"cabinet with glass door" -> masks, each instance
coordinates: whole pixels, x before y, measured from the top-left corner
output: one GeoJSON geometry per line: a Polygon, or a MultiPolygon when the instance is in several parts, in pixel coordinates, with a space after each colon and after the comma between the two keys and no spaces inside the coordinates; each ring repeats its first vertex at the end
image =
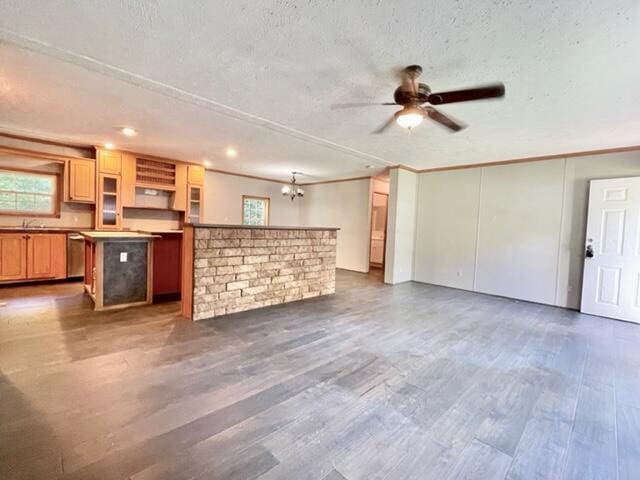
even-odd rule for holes
{"type": "Polygon", "coordinates": [[[187,188],[187,200],[186,223],[196,223],[201,222],[203,211],[203,190],[201,186],[189,184],[187,188]]]}
{"type": "Polygon", "coordinates": [[[96,211],[96,228],[101,229],[120,229],[122,220],[122,210],[120,190],[120,176],[112,175],[100,174],[98,182],[98,201],[96,211]]]}

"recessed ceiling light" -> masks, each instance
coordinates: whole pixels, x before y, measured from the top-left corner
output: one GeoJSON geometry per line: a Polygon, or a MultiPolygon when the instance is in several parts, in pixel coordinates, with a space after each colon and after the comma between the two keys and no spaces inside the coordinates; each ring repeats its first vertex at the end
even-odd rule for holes
{"type": "Polygon", "coordinates": [[[134,128],[128,127],[124,127],[120,129],[120,132],[124,135],[128,137],[133,137],[137,135],[138,133],[134,128]]]}
{"type": "Polygon", "coordinates": [[[236,149],[233,147],[227,147],[226,152],[225,152],[227,157],[232,158],[233,158],[237,157],[238,153],[236,149]]]}
{"type": "Polygon", "coordinates": [[[366,165],[367,170],[368,169],[372,169],[376,168],[375,165],[369,164],[370,165],[366,165]]]}
{"type": "Polygon", "coordinates": [[[203,164],[206,168],[207,167],[211,166],[211,162],[210,161],[205,159],[203,162],[203,164]]]}
{"type": "Polygon", "coordinates": [[[113,143],[109,142],[105,142],[104,145],[105,148],[110,150],[115,148],[115,145],[113,143]]]}

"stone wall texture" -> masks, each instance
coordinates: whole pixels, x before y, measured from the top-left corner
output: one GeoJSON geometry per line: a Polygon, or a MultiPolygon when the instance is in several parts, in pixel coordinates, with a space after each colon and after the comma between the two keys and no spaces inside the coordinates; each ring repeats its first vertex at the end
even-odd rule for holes
{"type": "Polygon", "coordinates": [[[193,319],[198,320],[288,302],[335,293],[336,243],[338,233],[334,230],[270,229],[196,227],[194,234],[194,272],[193,319]]]}

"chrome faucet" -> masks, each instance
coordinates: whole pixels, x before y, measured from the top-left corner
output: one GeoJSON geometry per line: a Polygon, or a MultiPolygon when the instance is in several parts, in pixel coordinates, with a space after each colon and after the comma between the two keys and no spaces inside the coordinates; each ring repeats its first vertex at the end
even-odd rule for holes
{"type": "Polygon", "coordinates": [[[28,228],[30,227],[32,223],[36,221],[35,219],[27,220],[28,219],[23,219],[22,224],[22,228],[28,228]]]}

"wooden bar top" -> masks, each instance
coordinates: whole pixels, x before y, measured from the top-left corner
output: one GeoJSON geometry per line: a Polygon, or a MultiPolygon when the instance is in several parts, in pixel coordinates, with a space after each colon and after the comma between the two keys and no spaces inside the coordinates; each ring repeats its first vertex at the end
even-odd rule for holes
{"type": "Polygon", "coordinates": [[[79,234],[92,241],[112,241],[135,239],[147,239],[151,240],[157,236],[146,232],[145,233],[130,231],[80,231],[79,234]]]}
{"type": "Polygon", "coordinates": [[[269,225],[265,226],[259,225],[244,225],[222,224],[215,224],[193,223],[189,225],[198,228],[211,228],[234,229],[252,229],[275,230],[301,230],[324,231],[336,231],[341,229],[337,227],[293,226],[273,226],[269,225]]]}

